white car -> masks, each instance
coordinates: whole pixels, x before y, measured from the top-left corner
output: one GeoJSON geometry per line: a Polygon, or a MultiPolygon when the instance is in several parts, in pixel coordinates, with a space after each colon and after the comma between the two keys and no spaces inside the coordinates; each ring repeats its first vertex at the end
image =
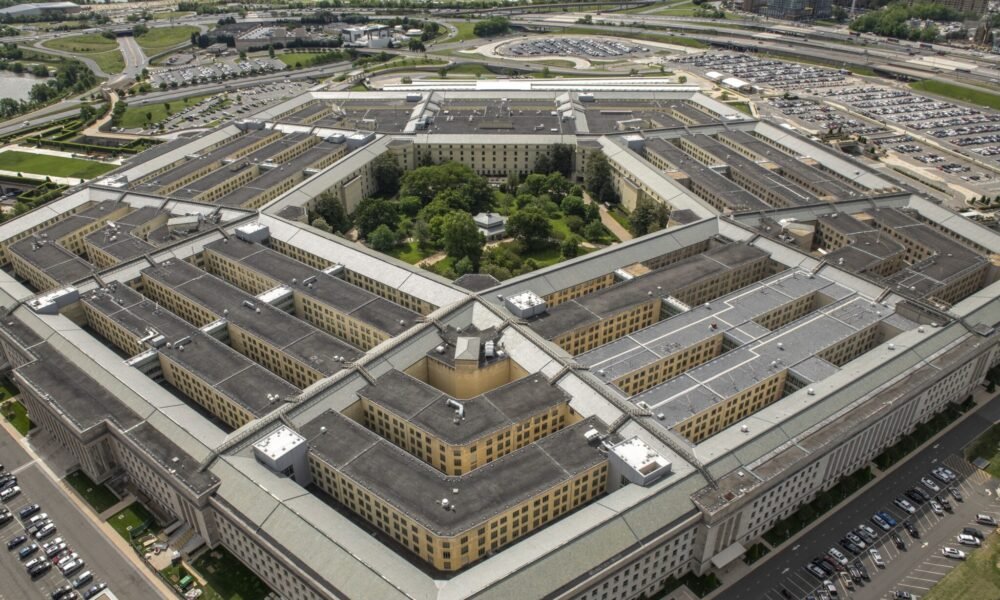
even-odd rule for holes
{"type": "Polygon", "coordinates": [[[962,533],[957,536],[957,540],[960,544],[970,546],[978,547],[982,544],[979,539],[971,535],[962,533]]]}
{"type": "Polygon", "coordinates": [[[943,515],[944,511],[940,504],[933,500],[930,503],[931,510],[937,515],[943,515]]]}
{"type": "Polygon", "coordinates": [[[875,565],[880,568],[885,568],[885,563],[881,555],[876,548],[869,549],[869,553],[872,558],[875,565]]]}
{"type": "Polygon", "coordinates": [[[964,560],[966,556],[965,552],[960,551],[954,548],[948,547],[944,547],[941,551],[942,555],[948,558],[952,558],[960,560],[964,560]]]}
{"type": "Polygon", "coordinates": [[[6,502],[11,499],[18,495],[21,491],[20,486],[14,486],[0,492],[0,501],[6,502]]]}
{"type": "Polygon", "coordinates": [[[61,568],[62,567],[70,562],[75,561],[80,556],[74,552],[64,556],[57,561],[56,565],[61,568]]]}
{"type": "Polygon", "coordinates": [[[916,509],[910,502],[905,499],[901,497],[898,497],[893,501],[896,506],[910,514],[915,513],[916,509]]]}
{"type": "Polygon", "coordinates": [[[65,577],[71,574],[84,567],[85,563],[82,559],[72,561],[61,566],[60,569],[65,577]]]}
{"type": "Polygon", "coordinates": [[[941,488],[938,484],[933,481],[930,477],[921,477],[921,483],[928,488],[935,492],[939,492],[941,488]]]}
{"type": "Polygon", "coordinates": [[[833,547],[828,550],[828,555],[833,558],[838,562],[846,566],[849,562],[848,558],[841,551],[833,547]]]}

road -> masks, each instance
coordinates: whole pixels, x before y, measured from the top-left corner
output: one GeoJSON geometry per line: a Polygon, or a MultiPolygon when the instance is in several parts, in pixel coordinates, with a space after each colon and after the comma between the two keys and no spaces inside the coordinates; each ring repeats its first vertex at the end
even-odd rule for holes
{"type": "Polygon", "coordinates": [[[145,65],[147,60],[143,50],[133,36],[121,36],[117,38],[119,46],[125,61],[125,68],[122,73],[122,76],[136,77],[145,65]]]}
{"type": "Polygon", "coordinates": [[[830,515],[821,523],[791,546],[768,558],[738,582],[716,596],[715,600],[759,600],[791,571],[800,572],[808,561],[823,554],[842,537],[845,532],[867,522],[875,510],[888,509],[894,514],[901,513],[893,504],[893,499],[906,489],[913,486],[943,458],[953,454],[960,454],[963,447],[981,433],[1000,420],[1000,394],[978,407],[975,412],[931,445],[911,457],[898,468],[867,490],[830,515]]]}
{"type": "MultiPolygon", "coordinates": [[[[67,496],[68,492],[57,486],[17,443],[6,430],[0,430],[0,461],[8,471],[16,473],[23,494],[9,502],[13,510],[32,502],[39,503],[58,527],[57,536],[62,537],[86,562],[86,569],[94,572],[95,581],[106,581],[113,592],[120,598],[128,600],[148,600],[159,596],[135,565],[129,560],[104,536],[91,519],[92,515],[84,514],[67,496]]],[[[20,600],[45,596],[64,581],[58,571],[54,570],[36,582],[32,582],[14,553],[7,553],[5,545],[0,547],[0,600],[20,600]]],[[[22,531],[15,520],[0,528],[0,539],[4,542],[22,531]]]]}

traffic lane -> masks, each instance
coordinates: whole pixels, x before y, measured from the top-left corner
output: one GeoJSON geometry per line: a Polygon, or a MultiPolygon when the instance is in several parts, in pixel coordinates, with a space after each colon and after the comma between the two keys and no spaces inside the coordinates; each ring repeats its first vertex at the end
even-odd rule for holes
{"type": "Polygon", "coordinates": [[[913,485],[935,465],[939,457],[959,452],[962,447],[993,424],[992,417],[1000,412],[1000,396],[996,396],[978,408],[975,412],[931,445],[911,457],[894,471],[852,501],[827,516],[826,520],[790,547],[782,551],[769,560],[765,559],[758,567],[742,578],[739,583],[722,592],[717,598],[721,600],[757,600],[764,590],[769,590],[788,573],[795,569],[801,570],[811,559],[827,552],[846,532],[861,523],[869,523],[870,516],[877,510],[888,509],[895,514],[899,512],[891,501],[913,485]]]}

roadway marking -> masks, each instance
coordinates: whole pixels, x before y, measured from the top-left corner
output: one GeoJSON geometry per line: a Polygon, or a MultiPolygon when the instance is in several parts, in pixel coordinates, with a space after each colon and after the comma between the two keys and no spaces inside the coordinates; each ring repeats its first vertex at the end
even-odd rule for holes
{"type": "Polygon", "coordinates": [[[923,569],[914,569],[915,572],[927,573],[935,575],[945,575],[948,573],[946,572],[941,572],[931,571],[923,569]]]}
{"type": "Polygon", "coordinates": [[[28,468],[34,466],[37,462],[38,459],[34,459],[29,462],[16,468],[13,470],[9,471],[9,473],[14,474],[18,474],[22,472],[28,468]]]}

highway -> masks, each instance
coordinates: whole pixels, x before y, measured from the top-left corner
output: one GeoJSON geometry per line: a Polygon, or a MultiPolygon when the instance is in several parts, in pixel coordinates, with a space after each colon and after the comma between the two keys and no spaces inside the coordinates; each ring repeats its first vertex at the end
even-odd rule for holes
{"type": "Polygon", "coordinates": [[[876,510],[889,509],[894,515],[900,512],[893,504],[893,499],[915,484],[944,458],[957,454],[978,435],[1000,420],[1000,394],[976,408],[975,412],[932,444],[911,457],[899,467],[867,490],[829,515],[825,520],[793,544],[775,555],[769,555],[752,571],[716,596],[714,600],[758,600],[793,572],[800,573],[808,561],[823,554],[842,537],[845,532],[868,520],[876,510]]]}

